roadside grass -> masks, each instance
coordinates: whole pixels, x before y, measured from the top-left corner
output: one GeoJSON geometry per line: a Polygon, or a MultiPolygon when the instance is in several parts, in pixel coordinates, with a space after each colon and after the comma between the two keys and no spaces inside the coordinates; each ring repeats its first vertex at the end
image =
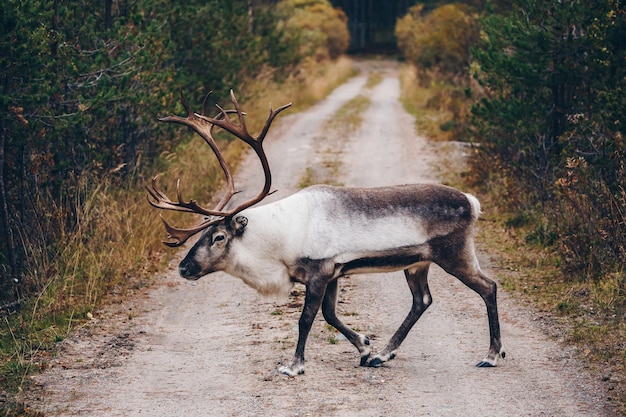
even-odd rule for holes
{"type": "Polygon", "coordinates": [[[420,133],[435,141],[467,141],[464,122],[465,116],[468,112],[471,101],[464,89],[446,82],[438,81],[431,75],[424,81],[413,66],[405,64],[400,68],[400,81],[402,86],[400,100],[407,111],[415,116],[417,129],[420,133]]]}
{"type": "Polygon", "coordinates": [[[248,98],[246,106],[246,111],[250,116],[258,114],[259,120],[264,122],[271,101],[274,108],[290,102],[294,104],[290,111],[301,111],[311,106],[327,96],[334,89],[356,73],[352,60],[344,56],[334,61],[319,62],[312,60],[307,60],[282,83],[275,83],[273,73],[267,72],[250,81],[244,86],[248,98]]]}
{"type": "Polygon", "coordinates": [[[368,77],[368,78],[364,87],[366,89],[371,89],[373,88],[382,82],[383,78],[381,73],[376,71],[371,73],[368,77]]]}
{"type": "MultiPolygon", "coordinates": [[[[0,405],[4,416],[33,415],[25,406],[14,401],[12,395],[26,388],[31,374],[46,369],[46,363],[55,353],[55,345],[98,314],[98,308],[152,285],[154,273],[165,269],[174,252],[165,249],[161,242],[165,234],[157,213],[146,201],[146,193],[143,186],[149,178],[141,176],[122,181],[112,172],[103,180],[78,178],[81,191],[75,205],[79,225],[75,233],[62,237],[63,245],[56,248],[54,253],[44,253],[41,243],[32,238],[29,250],[38,261],[32,271],[43,289],[32,299],[23,302],[17,311],[0,315],[0,405]]],[[[351,60],[342,56],[338,61],[304,65],[284,82],[277,83],[271,74],[266,74],[245,86],[240,102],[246,113],[251,132],[261,128],[266,118],[270,100],[278,106],[293,100],[295,109],[304,109],[327,95],[354,73],[351,60]]],[[[175,194],[176,179],[180,178],[182,193],[188,199],[191,195],[201,203],[210,203],[224,176],[210,149],[190,134],[175,150],[161,154],[160,160],[147,163],[140,171],[149,175],[160,172],[159,185],[168,195],[175,194]]],[[[219,135],[225,158],[234,170],[241,159],[244,148],[240,141],[230,141],[219,135]]],[[[178,213],[164,214],[177,227],[192,224],[198,220],[178,213]]]]}
{"type": "MultiPolygon", "coordinates": [[[[623,273],[606,273],[602,279],[588,280],[572,275],[565,270],[562,255],[541,236],[542,216],[540,212],[521,218],[518,214],[506,210],[499,196],[503,195],[505,186],[495,177],[487,183],[478,183],[468,164],[448,163],[446,171],[442,173],[444,183],[467,190],[479,196],[484,213],[480,220],[477,242],[483,253],[488,253],[493,261],[492,267],[501,286],[515,297],[517,302],[530,308],[537,320],[545,324],[542,328],[556,341],[575,347],[578,356],[606,390],[606,399],[616,407],[618,413],[626,415],[626,290],[623,286],[623,273]]],[[[413,70],[405,68],[402,72],[403,102],[406,109],[416,117],[421,133],[437,141],[456,138],[438,134],[438,121],[447,118],[445,110],[441,115],[434,115],[427,105],[429,98],[437,94],[437,85],[432,85],[427,89],[419,87],[413,70]],[[430,121],[430,128],[422,129],[430,121]]]]}

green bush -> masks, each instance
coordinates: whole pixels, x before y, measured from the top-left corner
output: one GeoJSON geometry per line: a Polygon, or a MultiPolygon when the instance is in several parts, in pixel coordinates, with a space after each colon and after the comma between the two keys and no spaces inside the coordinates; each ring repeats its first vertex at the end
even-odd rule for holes
{"type": "Polygon", "coordinates": [[[538,226],[557,238],[552,240],[558,247],[569,270],[582,279],[603,277],[616,273],[623,274],[626,240],[624,217],[624,197],[626,146],[623,136],[625,131],[626,97],[623,92],[626,70],[624,34],[626,30],[626,13],[618,1],[608,0],[591,5],[584,2],[563,3],[556,0],[547,2],[520,0],[508,15],[492,15],[482,19],[484,35],[481,47],[474,51],[476,77],[484,87],[485,97],[473,108],[475,132],[482,142],[477,165],[487,175],[499,177],[509,204],[517,210],[527,210],[543,221],[538,226]]]}
{"type": "Polygon", "coordinates": [[[478,41],[479,27],[475,14],[469,6],[458,4],[450,4],[428,10],[421,4],[412,7],[405,16],[398,20],[395,31],[399,48],[407,62],[415,69],[415,80],[410,81],[403,77],[403,99],[412,108],[419,109],[416,115],[418,127],[433,139],[442,140],[466,140],[467,132],[468,114],[472,99],[467,93],[470,80],[468,69],[470,62],[470,47],[478,41]]]}
{"type": "Polygon", "coordinates": [[[168,87],[167,51],[162,51],[159,39],[162,21],[143,21],[136,7],[123,11],[115,9],[107,16],[100,2],[83,2],[70,5],[40,1],[24,2],[4,0],[0,36],[0,65],[3,69],[0,84],[0,204],[0,263],[0,301],[25,296],[42,288],[49,272],[45,267],[71,231],[77,227],[81,187],[79,178],[88,173],[92,177],[107,176],[118,179],[135,172],[142,155],[151,154],[156,147],[149,139],[155,124],[154,116],[172,93],[168,87]]]}
{"type": "Polygon", "coordinates": [[[399,48],[405,58],[416,66],[418,70],[425,71],[429,70],[439,72],[445,79],[452,79],[459,76],[465,77],[470,61],[470,48],[476,44],[479,38],[479,26],[474,12],[467,6],[459,4],[450,4],[439,7],[428,13],[424,12],[424,5],[419,4],[410,8],[408,13],[402,18],[398,20],[395,31],[399,48]]]}
{"type": "Polygon", "coordinates": [[[301,56],[313,56],[316,60],[335,59],[345,53],[350,43],[350,36],[347,26],[347,18],[344,12],[338,8],[333,8],[328,0],[283,0],[278,5],[278,13],[284,17],[279,27],[284,30],[286,38],[297,39],[301,56]]]}

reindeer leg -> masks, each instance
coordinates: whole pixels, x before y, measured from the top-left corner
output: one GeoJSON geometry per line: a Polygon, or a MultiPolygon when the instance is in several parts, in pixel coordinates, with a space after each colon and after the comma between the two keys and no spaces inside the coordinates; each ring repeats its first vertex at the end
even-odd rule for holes
{"type": "Polygon", "coordinates": [[[336,315],[336,308],[338,284],[338,279],[337,279],[330,282],[327,287],[322,304],[322,312],[327,323],[334,327],[344,335],[359,351],[361,356],[360,363],[361,367],[365,365],[370,355],[370,340],[364,335],[357,333],[344,324],[336,315]]]}
{"type": "Polygon", "coordinates": [[[304,355],[306,341],[314,320],[322,301],[326,289],[327,281],[320,276],[315,276],[306,285],[305,304],[299,320],[299,335],[296,350],[293,358],[289,364],[279,368],[280,372],[292,377],[304,373],[304,364],[305,360],[304,355]]]}
{"type": "Polygon", "coordinates": [[[477,367],[495,367],[499,358],[505,358],[505,352],[501,340],[500,329],[497,306],[497,286],[495,282],[489,278],[478,268],[475,272],[466,279],[460,278],[462,282],[475,291],[482,297],[486,305],[490,332],[490,347],[486,356],[483,360],[476,364],[477,367]]]}
{"type": "Polygon", "coordinates": [[[406,337],[408,333],[423,313],[432,303],[432,299],[428,285],[427,278],[430,262],[423,262],[413,268],[404,270],[404,273],[413,296],[413,300],[411,309],[401,325],[392,337],[384,349],[372,358],[368,364],[371,367],[379,367],[385,362],[395,358],[397,349],[406,337]]]}
{"type": "MultiPolygon", "coordinates": [[[[504,358],[506,354],[502,345],[500,332],[500,328],[497,307],[497,288],[496,284],[482,273],[482,271],[479,271],[480,282],[479,285],[483,283],[494,283],[486,287],[490,289],[485,293],[479,293],[485,302],[487,309],[490,332],[490,347],[487,355],[483,360],[476,364],[477,367],[495,367],[499,358],[504,358]]],[[[475,285],[471,283],[467,285],[474,289],[470,284],[475,285]]]]}
{"type": "Polygon", "coordinates": [[[460,256],[449,258],[438,264],[447,272],[456,277],[467,286],[479,294],[486,304],[490,334],[490,345],[489,350],[485,358],[476,365],[478,367],[495,367],[499,358],[505,358],[505,353],[501,340],[497,304],[497,287],[496,283],[485,275],[480,268],[473,249],[469,251],[459,251],[460,256]]]}

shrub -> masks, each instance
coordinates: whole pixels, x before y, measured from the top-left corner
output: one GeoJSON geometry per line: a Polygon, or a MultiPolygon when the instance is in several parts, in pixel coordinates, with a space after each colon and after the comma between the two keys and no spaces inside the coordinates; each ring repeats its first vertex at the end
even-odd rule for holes
{"type": "Polygon", "coordinates": [[[452,79],[459,76],[464,77],[470,62],[470,48],[479,40],[479,27],[476,17],[468,6],[457,4],[450,4],[436,8],[432,12],[424,13],[424,5],[420,4],[410,8],[408,14],[398,20],[395,31],[398,41],[398,46],[404,57],[421,71],[436,71],[442,74],[446,79],[452,79]]]}
{"type": "Polygon", "coordinates": [[[298,40],[300,55],[305,56],[312,56],[318,61],[326,59],[336,59],[346,51],[350,43],[350,36],[347,26],[347,18],[344,12],[338,8],[333,8],[328,0],[282,0],[278,6],[278,13],[283,15],[283,21],[279,27],[283,29],[287,38],[298,40]]]}

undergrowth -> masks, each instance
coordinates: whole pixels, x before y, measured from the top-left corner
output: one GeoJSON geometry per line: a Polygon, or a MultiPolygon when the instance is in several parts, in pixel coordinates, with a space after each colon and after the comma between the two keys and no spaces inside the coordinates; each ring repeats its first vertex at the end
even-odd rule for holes
{"type": "Polygon", "coordinates": [[[417,129],[420,133],[436,141],[468,141],[466,130],[466,115],[468,114],[471,101],[466,88],[462,87],[462,83],[457,86],[445,81],[438,80],[436,74],[419,74],[414,66],[406,64],[401,67],[400,74],[400,79],[402,87],[400,99],[405,109],[415,116],[417,129]]]}
{"type": "MultiPolygon", "coordinates": [[[[30,374],[45,369],[48,360],[55,351],[55,345],[66,338],[77,328],[92,318],[98,308],[152,284],[155,272],[164,270],[173,253],[165,250],[161,242],[165,234],[157,213],[146,201],[146,193],[143,186],[149,178],[139,175],[133,181],[122,183],[112,171],[105,180],[96,182],[87,177],[78,179],[82,189],[76,202],[79,228],[73,234],[63,237],[53,256],[38,256],[42,261],[30,272],[43,288],[33,299],[24,300],[18,310],[0,314],[0,405],[5,416],[34,415],[23,405],[13,400],[13,394],[27,388],[30,374]]],[[[270,101],[277,107],[292,100],[295,109],[306,108],[324,97],[354,73],[351,60],[343,57],[335,61],[306,63],[284,82],[278,84],[270,73],[248,82],[238,93],[251,133],[259,131],[266,118],[270,101]]],[[[212,202],[214,192],[219,188],[223,175],[210,149],[197,137],[190,136],[175,149],[162,154],[159,160],[146,163],[141,171],[149,175],[160,172],[159,185],[168,195],[175,194],[175,180],[179,177],[184,197],[192,196],[201,203],[212,202]]],[[[219,135],[225,158],[234,170],[240,160],[245,146],[239,141],[230,141],[219,135]]],[[[182,226],[195,220],[174,213],[164,215],[175,224],[182,226]]],[[[36,257],[40,245],[33,239],[29,251],[36,257]]]]}

